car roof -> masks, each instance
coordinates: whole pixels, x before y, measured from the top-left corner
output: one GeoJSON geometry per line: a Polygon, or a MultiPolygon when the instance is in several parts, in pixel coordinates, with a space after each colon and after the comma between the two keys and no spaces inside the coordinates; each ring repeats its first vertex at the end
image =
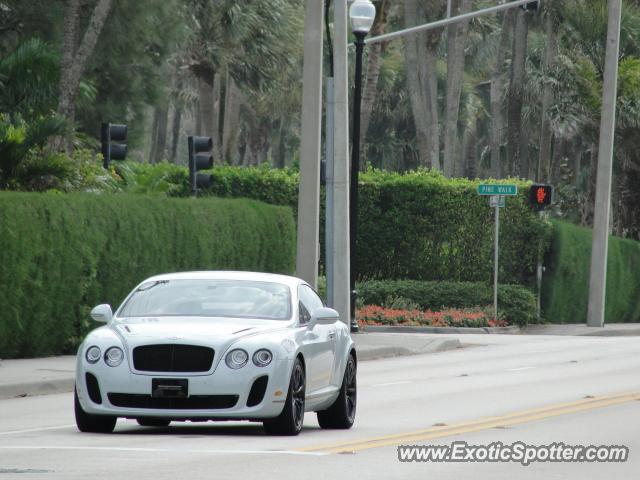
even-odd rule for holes
{"type": "Polygon", "coordinates": [[[260,272],[236,271],[189,271],[187,272],[180,272],[161,274],[150,277],[142,282],[164,280],[211,280],[215,279],[234,280],[248,280],[279,283],[284,284],[291,288],[295,288],[301,283],[307,283],[296,277],[286,275],[260,272]]]}

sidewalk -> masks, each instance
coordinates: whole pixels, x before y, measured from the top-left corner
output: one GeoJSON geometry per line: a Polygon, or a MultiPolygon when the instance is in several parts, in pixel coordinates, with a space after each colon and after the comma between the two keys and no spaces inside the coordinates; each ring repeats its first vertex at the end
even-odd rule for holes
{"type": "MultiPolygon", "coordinates": [[[[0,361],[0,399],[32,395],[42,395],[56,393],[71,392],[74,386],[75,356],[61,356],[44,358],[7,360],[0,361]]],[[[462,345],[457,339],[429,338],[419,334],[400,334],[368,333],[354,335],[359,361],[363,361],[389,357],[430,353],[458,348],[462,345]]]]}
{"type": "Polygon", "coordinates": [[[589,336],[640,336],[640,323],[614,323],[610,324],[605,324],[604,327],[590,327],[585,324],[555,324],[529,325],[528,327],[521,329],[521,334],[532,335],[589,336]]]}

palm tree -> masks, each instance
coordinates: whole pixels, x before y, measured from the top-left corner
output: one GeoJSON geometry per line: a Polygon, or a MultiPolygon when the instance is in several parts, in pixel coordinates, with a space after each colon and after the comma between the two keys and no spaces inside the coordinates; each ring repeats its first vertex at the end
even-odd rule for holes
{"type": "Polygon", "coordinates": [[[0,112],[10,112],[20,115],[27,120],[50,112],[55,108],[57,96],[58,66],[58,55],[52,47],[37,38],[32,38],[19,45],[16,49],[0,60],[0,81],[2,85],[0,92],[0,112]]]}

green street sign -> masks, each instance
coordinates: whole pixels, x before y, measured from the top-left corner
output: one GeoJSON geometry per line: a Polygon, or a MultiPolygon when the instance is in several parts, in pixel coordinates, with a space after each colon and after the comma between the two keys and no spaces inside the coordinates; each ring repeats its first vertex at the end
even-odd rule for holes
{"type": "Polygon", "coordinates": [[[517,185],[513,184],[479,184],[476,192],[480,195],[498,195],[513,196],[517,195],[517,185]]]}

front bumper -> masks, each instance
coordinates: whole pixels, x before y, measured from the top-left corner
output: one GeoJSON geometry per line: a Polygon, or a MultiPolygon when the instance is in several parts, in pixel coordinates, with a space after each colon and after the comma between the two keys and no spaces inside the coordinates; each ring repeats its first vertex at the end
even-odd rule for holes
{"type": "Polygon", "coordinates": [[[139,417],[160,417],[170,419],[262,419],[276,417],[282,412],[287,393],[292,365],[289,359],[276,359],[267,367],[259,368],[250,363],[241,369],[235,370],[228,368],[224,362],[220,362],[213,373],[205,375],[181,374],[141,374],[131,372],[126,361],[118,367],[112,368],[101,362],[91,365],[79,360],[76,371],[76,386],[79,400],[83,410],[88,413],[134,418],[139,417]],[[184,401],[170,401],[151,399],[152,383],[153,378],[188,379],[188,398],[184,401]],[[264,376],[269,376],[263,398],[257,405],[251,407],[250,393],[255,381],[264,376]],[[87,374],[94,375],[100,392],[96,395],[95,386],[90,395],[87,374]]]}

